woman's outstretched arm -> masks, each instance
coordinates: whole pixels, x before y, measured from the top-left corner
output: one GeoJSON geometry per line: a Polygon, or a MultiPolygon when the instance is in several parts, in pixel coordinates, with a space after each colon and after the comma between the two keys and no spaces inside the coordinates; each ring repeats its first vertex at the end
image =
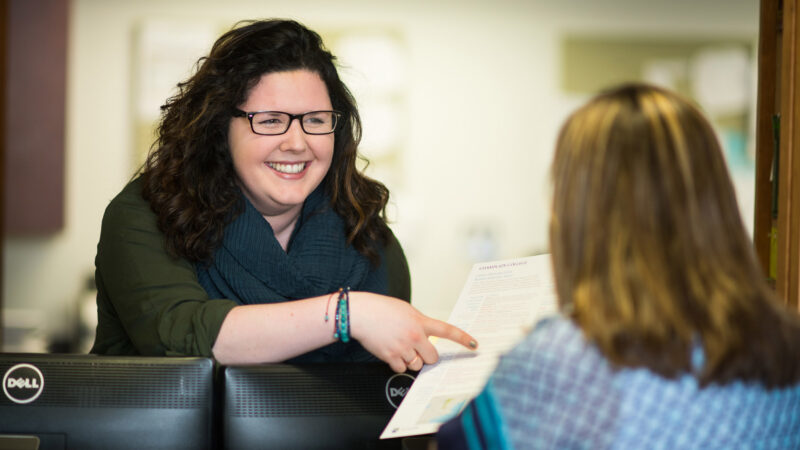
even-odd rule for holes
{"type": "MultiPolygon", "coordinates": [[[[215,357],[221,364],[233,364],[283,361],[335,342],[333,317],[336,306],[336,293],[329,295],[282,303],[237,306],[230,311],[223,322],[212,350],[215,357]],[[331,319],[325,322],[326,313],[331,319]]],[[[437,336],[452,340],[472,349],[478,347],[474,338],[462,330],[450,324],[425,316],[405,301],[369,292],[350,292],[350,318],[351,336],[362,344],[367,350],[399,372],[409,369],[418,371],[424,363],[435,363],[439,355],[427,337],[437,336]]]]}

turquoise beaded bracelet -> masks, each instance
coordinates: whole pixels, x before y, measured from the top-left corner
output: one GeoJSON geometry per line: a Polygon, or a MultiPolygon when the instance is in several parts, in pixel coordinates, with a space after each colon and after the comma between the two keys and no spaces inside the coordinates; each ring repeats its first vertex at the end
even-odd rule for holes
{"type": "Polygon", "coordinates": [[[347,343],[350,339],[349,303],[349,298],[350,286],[344,288],[340,288],[335,315],[335,327],[334,338],[342,342],[347,343]]]}

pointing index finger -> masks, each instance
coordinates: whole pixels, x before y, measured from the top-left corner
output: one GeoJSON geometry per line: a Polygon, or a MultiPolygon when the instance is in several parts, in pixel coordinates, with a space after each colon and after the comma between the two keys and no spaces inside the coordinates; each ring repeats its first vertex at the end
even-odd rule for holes
{"type": "Polygon", "coordinates": [[[457,327],[446,322],[427,317],[424,326],[425,333],[429,336],[436,336],[450,340],[460,344],[472,350],[477,349],[478,345],[477,341],[469,334],[457,327]]]}

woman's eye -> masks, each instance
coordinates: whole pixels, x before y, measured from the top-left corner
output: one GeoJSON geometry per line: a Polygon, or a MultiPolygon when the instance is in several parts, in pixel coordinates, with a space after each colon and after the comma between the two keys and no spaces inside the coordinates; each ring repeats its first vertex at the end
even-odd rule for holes
{"type": "Polygon", "coordinates": [[[264,126],[278,126],[283,124],[284,120],[280,118],[265,118],[258,121],[258,124],[264,126]]]}

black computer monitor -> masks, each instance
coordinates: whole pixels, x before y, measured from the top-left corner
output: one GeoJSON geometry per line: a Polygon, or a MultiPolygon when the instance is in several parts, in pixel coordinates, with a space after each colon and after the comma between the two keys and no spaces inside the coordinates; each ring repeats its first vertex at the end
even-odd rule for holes
{"type": "Polygon", "coordinates": [[[3,391],[0,395],[0,443],[23,443],[38,439],[40,449],[201,449],[214,447],[213,414],[214,364],[209,358],[139,357],[118,357],[87,355],[41,354],[0,354],[0,373],[3,391]]]}
{"type": "Polygon", "coordinates": [[[343,363],[302,365],[272,364],[225,367],[221,381],[224,393],[220,433],[223,448],[232,449],[273,448],[288,449],[340,448],[353,449],[379,449],[402,448],[399,440],[379,440],[380,435],[413,381],[415,372],[396,374],[384,363],[343,363]]]}

